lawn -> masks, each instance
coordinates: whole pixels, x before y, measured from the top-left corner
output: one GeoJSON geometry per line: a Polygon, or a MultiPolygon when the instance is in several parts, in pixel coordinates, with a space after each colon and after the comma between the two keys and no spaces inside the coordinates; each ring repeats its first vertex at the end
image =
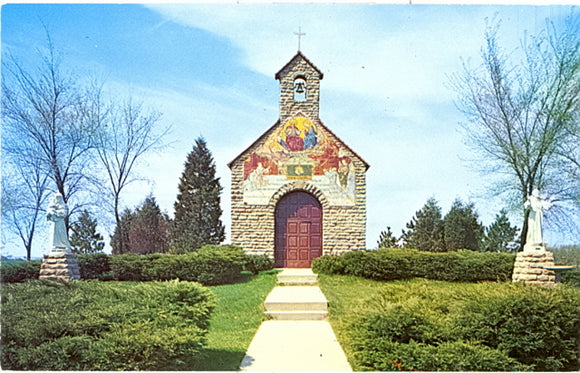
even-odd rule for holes
{"type": "Polygon", "coordinates": [[[247,349],[257,330],[264,318],[264,312],[263,303],[266,297],[276,283],[276,273],[263,273],[246,282],[230,285],[208,287],[217,296],[217,305],[212,315],[208,336],[208,342],[203,354],[203,358],[195,363],[191,369],[198,371],[234,371],[238,369],[247,349]]]}

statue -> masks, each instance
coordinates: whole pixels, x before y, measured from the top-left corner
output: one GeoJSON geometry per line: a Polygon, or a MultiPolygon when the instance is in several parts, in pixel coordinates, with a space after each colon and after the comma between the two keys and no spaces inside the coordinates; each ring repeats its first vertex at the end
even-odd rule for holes
{"type": "Polygon", "coordinates": [[[541,199],[539,190],[535,188],[523,206],[530,209],[528,220],[528,228],[524,250],[528,249],[532,249],[539,246],[540,247],[544,247],[542,230],[543,222],[543,211],[549,209],[552,205],[552,201],[541,199]]]}
{"type": "Polygon", "coordinates": [[[68,208],[65,203],[63,197],[60,193],[56,193],[53,197],[50,198],[49,204],[47,210],[47,220],[52,222],[51,237],[51,251],[71,253],[71,247],[68,239],[68,235],[64,219],[65,219],[68,213],[68,208]]]}

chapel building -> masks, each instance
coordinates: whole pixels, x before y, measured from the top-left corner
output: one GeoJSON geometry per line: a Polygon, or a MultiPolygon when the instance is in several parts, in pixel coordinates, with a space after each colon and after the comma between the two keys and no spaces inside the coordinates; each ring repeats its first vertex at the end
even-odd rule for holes
{"type": "Polygon", "coordinates": [[[248,254],[266,254],[275,260],[276,267],[293,268],[310,267],[312,260],[322,255],[365,249],[366,245],[366,171],[370,166],[320,121],[319,116],[320,83],[324,74],[299,51],[274,77],[280,82],[280,111],[278,121],[261,135],[254,143],[228,164],[231,170],[231,244],[241,246],[248,254]]]}

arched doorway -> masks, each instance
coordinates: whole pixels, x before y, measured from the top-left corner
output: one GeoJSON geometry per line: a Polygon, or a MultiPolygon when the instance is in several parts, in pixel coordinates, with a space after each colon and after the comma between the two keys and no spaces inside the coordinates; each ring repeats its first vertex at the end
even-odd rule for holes
{"type": "Polygon", "coordinates": [[[276,207],[275,216],[275,261],[276,267],[293,268],[309,268],[312,260],[322,255],[322,208],[320,203],[315,197],[308,193],[301,191],[296,191],[288,194],[281,198],[276,207]]]}

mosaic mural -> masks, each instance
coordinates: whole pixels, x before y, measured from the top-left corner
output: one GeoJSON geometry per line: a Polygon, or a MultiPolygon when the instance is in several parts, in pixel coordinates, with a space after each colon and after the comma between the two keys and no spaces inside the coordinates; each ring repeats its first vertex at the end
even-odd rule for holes
{"type": "Polygon", "coordinates": [[[341,147],[328,136],[323,133],[312,121],[304,117],[293,117],[282,126],[278,127],[255,152],[250,155],[244,162],[244,202],[251,204],[268,204],[270,197],[283,185],[294,180],[308,180],[322,191],[328,199],[331,205],[354,205],[355,193],[355,172],[354,163],[351,158],[347,156],[341,147]]]}

